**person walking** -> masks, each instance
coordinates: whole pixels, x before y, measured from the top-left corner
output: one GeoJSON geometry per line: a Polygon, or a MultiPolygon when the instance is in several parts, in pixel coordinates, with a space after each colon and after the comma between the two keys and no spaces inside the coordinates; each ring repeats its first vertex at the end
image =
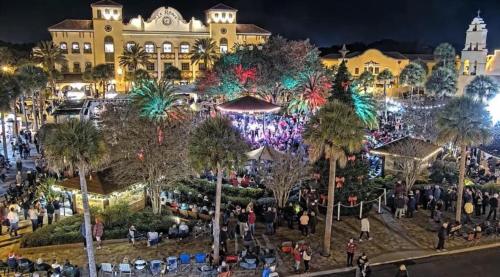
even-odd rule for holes
{"type": "Polygon", "coordinates": [[[359,241],[362,242],[363,240],[362,241],[363,234],[365,234],[366,233],[368,241],[373,239],[370,236],[370,224],[369,220],[365,215],[361,220],[361,230],[359,238],[359,241]]]}
{"type": "Polygon", "coordinates": [[[304,250],[302,254],[302,258],[304,263],[304,272],[308,272],[310,268],[310,266],[309,264],[311,260],[312,256],[312,251],[310,246],[307,246],[305,250],[304,250]]]}
{"type": "Polygon", "coordinates": [[[22,184],[23,179],[22,176],[21,171],[18,171],[16,175],[16,184],[22,184]]]}
{"type": "Polygon", "coordinates": [[[268,207],[268,209],[266,213],[264,215],[264,220],[266,228],[266,233],[267,235],[271,235],[274,234],[274,225],[275,215],[272,210],[272,207],[268,207]]]}
{"type": "Polygon", "coordinates": [[[448,222],[444,222],[441,226],[438,232],[438,244],[436,248],[437,251],[439,252],[443,250],[445,251],[445,240],[447,236],[447,234],[448,222]]]}
{"type": "Polygon", "coordinates": [[[404,198],[402,194],[400,194],[396,197],[395,202],[396,211],[395,214],[395,218],[401,218],[401,217],[404,213],[405,202],[404,198]]]}
{"type": "Polygon", "coordinates": [[[31,206],[28,211],[28,214],[32,224],[32,232],[35,232],[38,227],[38,211],[32,206],[31,206]]]}
{"type": "Polygon", "coordinates": [[[54,222],[58,222],[60,218],[60,212],[61,206],[59,201],[56,197],[56,199],[54,199],[52,203],[54,207],[54,222]]]}
{"type": "Polygon", "coordinates": [[[347,260],[347,267],[353,267],[353,260],[355,252],[357,248],[356,243],[355,245],[354,240],[352,237],[348,242],[346,246],[347,260]]]}
{"type": "Polygon", "coordinates": [[[311,234],[315,234],[316,230],[317,220],[316,214],[313,210],[310,214],[309,221],[309,225],[311,234]]]}
{"type": "Polygon", "coordinates": [[[46,214],[46,210],[44,206],[40,203],[38,205],[38,224],[39,228],[42,228],[43,226],[44,219],[46,214]]]}
{"type": "Polygon", "coordinates": [[[11,206],[10,211],[7,216],[7,218],[9,221],[9,234],[11,238],[13,232],[17,238],[18,234],[18,229],[19,217],[17,212],[13,206],[12,208],[11,206]]]}
{"type": "Polygon", "coordinates": [[[485,192],[483,196],[482,207],[482,215],[485,215],[486,213],[486,209],[489,204],[490,196],[489,197],[489,192],[485,192]]]}
{"type": "Polygon", "coordinates": [[[242,238],[245,234],[245,229],[249,227],[247,227],[248,216],[246,213],[244,208],[242,208],[240,214],[238,215],[239,233],[242,238]]]}
{"type": "Polygon", "coordinates": [[[412,191],[410,191],[409,194],[407,214],[408,219],[413,217],[413,214],[416,209],[416,204],[417,206],[416,200],[412,191]]]}
{"type": "Polygon", "coordinates": [[[300,228],[302,235],[307,236],[308,236],[308,231],[309,217],[306,211],[305,210],[299,220],[300,224],[300,228]]]}
{"type": "Polygon", "coordinates": [[[409,277],[408,272],[405,265],[403,264],[401,264],[398,271],[396,275],[396,277],[409,277]]]}
{"type": "Polygon", "coordinates": [[[80,226],[80,234],[82,237],[83,239],[84,249],[85,251],[87,246],[86,235],[86,231],[85,224],[82,220],[82,222],[80,226]]]}
{"type": "Polygon", "coordinates": [[[104,225],[100,219],[98,218],[95,219],[95,224],[93,227],[93,235],[97,242],[97,249],[101,249],[102,243],[102,237],[104,233],[104,225]]]}
{"type": "Polygon", "coordinates": [[[481,191],[479,190],[477,190],[474,199],[474,205],[475,215],[476,217],[480,217],[481,215],[482,204],[483,200],[483,196],[481,191]]]}
{"type": "Polygon", "coordinates": [[[434,195],[429,195],[429,199],[427,203],[427,209],[430,210],[430,218],[434,220],[436,208],[436,201],[433,196],[434,195]]]}
{"type": "Polygon", "coordinates": [[[371,267],[369,262],[365,262],[361,271],[362,275],[362,277],[370,277],[371,275],[371,267]]]}
{"type": "Polygon", "coordinates": [[[486,220],[489,220],[492,215],[494,216],[492,217],[493,221],[495,221],[497,216],[498,201],[498,197],[499,197],[498,193],[495,193],[491,198],[490,196],[489,203],[490,209],[487,217],[486,220]]]}
{"type": "Polygon", "coordinates": [[[299,245],[297,244],[296,244],[292,252],[292,254],[294,259],[294,263],[295,267],[294,266],[295,272],[295,273],[299,273],[300,269],[301,259],[302,261],[302,255],[300,251],[299,245]]]}
{"type": "Polygon", "coordinates": [[[52,202],[53,201],[48,201],[46,208],[47,214],[48,224],[51,225],[54,217],[54,213],[55,211],[54,206],[52,202]]]}
{"type": "Polygon", "coordinates": [[[357,260],[356,275],[357,277],[359,276],[363,276],[363,272],[365,267],[365,265],[368,261],[367,255],[363,252],[358,258],[357,260]]]}
{"type": "Polygon", "coordinates": [[[470,202],[466,202],[464,206],[465,216],[465,220],[464,224],[472,223],[472,221],[471,217],[474,210],[474,206],[473,206],[472,202],[468,201],[470,202]]]}

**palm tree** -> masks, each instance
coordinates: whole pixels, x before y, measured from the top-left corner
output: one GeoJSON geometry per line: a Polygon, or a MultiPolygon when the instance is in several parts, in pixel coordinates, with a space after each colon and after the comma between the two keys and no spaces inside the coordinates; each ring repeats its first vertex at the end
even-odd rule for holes
{"type": "MultiPolygon", "coordinates": [[[[17,81],[12,75],[6,73],[0,72],[0,112],[2,131],[2,142],[4,158],[7,160],[8,159],[7,146],[6,132],[5,119],[5,113],[11,111],[13,103],[19,97],[21,90],[17,81]]],[[[15,118],[15,112],[14,115],[15,118]]]]}
{"type": "MultiPolygon", "coordinates": [[[[144,80],[132,88],[130,95],[133,105],[139,110],[139,116],[146,118],[154,123],[157,131],[157,137],[161,137],[161,134],[166,127],[184,118],[187,113],[185,103],[182,95],[176,94],[172,83],[166,80],[162,79],[158,81],[152,80],[144,80]]],[[[150,187],[153,210],[154,213],[161,213],[161,204],[160,200],[161,186],[161,180],[156,180],[151,175],[148,181],[150,187]]]]}
{"type": "Polygon", "coordinates": [[[363,88],[363,92],[366,94],[369,87],[373,86],[375,80],[375,76],[370,72],[368,71],[364,71],[358,78],[357,83],[363,88]]]}
{"type": "Polygon", "coordinates": [[[216,265],[219,261],[220,212],[221,204],[222,181],[224,170],[233,168],[243,163],[246,157],[245,154],[249,146],[244,141],[239,131],[232,126],[229,119],[221,117],[209,118],[196,128],[189,142],[189,158],[193,168],[200,171],[209,168],[217,172],[216,194],[215,201],[216,206],[215,211],[215,220],[213,229],[214,247],[214,262],[216,265]]]}
{"type": "Polygon", "coordinates": [[[103,100],[105,97],[106,89],[108,82],[114,78],[114,71],[112,67],[108,64],[99,64],[94,67],[91,74],[94,81],[100,84],[103,90],[103,100]]]}
{"type": "Polygon", "coordinates": [[[215,62],[218,58],[216,42],[209,38],[204,38],[202,39],[197,39],[194,44],[191,54],[191,63],[196,64],[202,61],[208,70],[215,62]]]}
{"type": "Polygon", "coordinates": [[[452,96],[456,93],[457,89],[457,76],[455,72],[449,68],[445,67],[439,67],[433,70],[426,82],[425,85],[426,90],[441,98],[445,96],[452,96]]]}
{"type": "Polygon", "coordinates": [[[378,81],[383,83],[384,106],[384,116],[386,122],[387,120],[387,84],[391,82],[392,81],[394,77],[392,73],[389,69],[385,69],[377,75],[377,79],[378,81]]]}
{"type": "Polygon", "coordinates": [[[127,72],[125,76],[126,81],[133,82],[134,84],[136,83],[140,83],[144,81],[152,79],[148,71],[143,69],[137,69],[133,72],[127,72]]]}
{"type": "Polygon", "coordinates": [[[92,122],[73,119],[64,123],[55,125],[44,137],[43,142],[48,161],[53,167],[61,169],[67,167],[78,169],[82,198],[85,232],[85,236],[90,276],[97,277],[94,251],[92,238],[91,219],[86,178],[86,175],[90,173],[91,169],[97,166],[105,160],[107,153],[104,140],[100,132],[92,122]]]}
{"type": "Polygon", "coordinates": [[[62,65],[67,63],[65,56],[57,45],[50,41],[41,41],[33,51],[33,61],[42,65],[48,75],[48,79],[51,85],[52,93],[55,94],[56,85],[55,82],[59,75],[59,73],[56,69],[56,65],[62,65]]]}
{"type": "Polygon", "coordinates": [[[449,68],[454,68],[454,63],[456,52],[454,48],[451,44],[447,43],[440,43],[435,49],[433,54],[436,61],[438,61],[438,64],[442,64],[444,67],[449,68]]]}
{"type": "Polygon", "coordinates": [[[323,156],[330,161],[329,171],[328,198],[323,249],[323,256],[330,256],[331,233],[331,229],[333,218],[336,169],[337,164],[341,167],[345,166],[347,161],[346,152],[351,153],[359,151],[362,147],[362,143],[365,135],[364,126],[355,111],[347,105],[336,100],[327,104],[314,115],[309,122],[304,133],[305,142],[310,146],[309,153],[312,161],[316,161],[323,156]]]}
{"type": "Polygon", "coordinates": [[[470,98],[462,96],[451,100],[443,109],[441,113],[438,115],[437,124],[439,130],[438,141],[445,143],[453,143],[460,148],[460,164],[458,188],[457,199],[456,218],[457,222],[461,220],[463,190],[464,188],[465,169],[467,157],[467,147],[485,144],[492,138],[492,120],[488,112],[485,107],[485,105],[470,98]]]}
{"type": "Polygon", "coordinates": [[[120,61],[119,60],[119,65],[126,68],[131,74],[129,79],[133,84],[136,80],[135,77],[139,77],[134,73],[141,67],[145,67],[149,61],[151,55],[148,53],[139,45],[133,44],[135,45],[124,47],[123,54],[119,57],[120,61]]]}
{"type": "Polygon", "coordinates": [[[39,67],[34,65],[27,64],[22,66],[17,69],[17,77],[21,86],[23,93],[21,99],[21,105],[23,112],[24,125],[28,127],[26,108],[24,104],[26,95],[32,98],[33,108],[34,130],[37,131],[38,129],[38,115],[36,107],[38,100],[37,102],[35,98],[35,94],[41,97],[42,90],[47,86],[48,78],[48,74],[43,69],[39,67]]]}
{"type": "Polygon", "coordinates": [[[494,98],[499,91],[499,86],[491,77],[484,75],[477,76],[466,86],[465,93],[468,97],[470,97],[477,101],[481,101],[484,103],[494,98]]]}
{"type": "Polygon", "coordinates": [[[411,89],[410,94],[410,99],[412,102],[414,92],[414,88],[421,86],[424,83],[425,79],[425,71],[419,64],[413,63],[411,63],[406,66],[403,69],[400,74],[400,83],[404,85],[410,86],[411,89]]]}

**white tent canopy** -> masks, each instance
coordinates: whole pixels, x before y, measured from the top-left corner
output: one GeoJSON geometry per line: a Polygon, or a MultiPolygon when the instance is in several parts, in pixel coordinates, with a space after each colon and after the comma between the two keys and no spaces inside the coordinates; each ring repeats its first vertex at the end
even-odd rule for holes
{"type": "Polygon", "coordinates": [[[249,160],[257,160],[257,161],[261,160],[274,161],[280,155],[281,155],[285,154],[279,151],[278,151],[271,147],[267,145],[266,145],[257,149],[247,152],[246,154],[249,160]]]}

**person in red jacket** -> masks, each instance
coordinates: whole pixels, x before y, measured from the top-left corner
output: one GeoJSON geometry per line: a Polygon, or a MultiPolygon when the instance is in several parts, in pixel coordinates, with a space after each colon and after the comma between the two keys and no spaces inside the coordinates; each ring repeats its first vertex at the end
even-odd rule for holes
{"type": "Polygon", "coordinates": [[[347,267],[352,267],[353,265],[353,258],[357,247],[355,243],[353,238],[351,238],[348,242],[346,247],[347,257],[347,267]]]}
{"type": "Polygon", "coordinates": [[[253,210],[254,209],[250,209],[248,215],[248,221],[249,229],[253,236],[255,236],[255,228],[256,216],[253,210]]]}
{"type": "Polygon", "coordinates": [[[300,266],[302,258],[302,254],[301,254],[299,245],[297,244],[296,243],[294,250],[293,248],[292,254],[294,258],[295,266],[295,273],[298,273],[300,270],[300,266]]]}

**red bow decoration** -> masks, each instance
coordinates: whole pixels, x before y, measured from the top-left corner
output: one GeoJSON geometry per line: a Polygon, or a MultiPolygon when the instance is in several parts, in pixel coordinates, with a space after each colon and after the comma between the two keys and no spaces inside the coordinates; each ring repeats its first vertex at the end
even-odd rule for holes
{"type": "Polygon", "coordinates": [[[241,84],[245,84],[248,80],[255,80],[256,76],[256,69],[254,68],[246,69],[242,68],[244,67],[240,64],[235,67],[234,71],[238,79],[241,84]]]}
{"type": "Polygon", "coordinates": [[[343,90],[346,91],[347,91],[348,87],[349,87],[350,83],[349,81],[343,81],[341,84],[343,90]]]}
{"type": "Polygon", "coordinates": [[[137,156],[140,161],[144,161],[144,151],[142,148],[137,154],[137,156]]]}
{"type": "Polygon", "coordinates": [[[157,136],[158,144],[162,145],[161,144],[163,143],[164,139],[164,133],[162,129],[158,126],[157,129],[157,136]]]}
{"type": "Polygon", "coordinates": [[[355,161],[356,160],[356,156],[354,155],[348,156],[348,159],[346,160],[351,161],[355,161]]]}
{"type": "Polygon", "coordinates": [[[352,207],[353,206],[356,205],[357,201],[357,196],[349,196],[348,199],[348,201],[352,207]]]}
{"type": "Polygon", "coordinates": [[[345,181],[345,177],[336,177],[336,181],[335,179],[336,184],[336,188],[342,188],[345,181]]]}

